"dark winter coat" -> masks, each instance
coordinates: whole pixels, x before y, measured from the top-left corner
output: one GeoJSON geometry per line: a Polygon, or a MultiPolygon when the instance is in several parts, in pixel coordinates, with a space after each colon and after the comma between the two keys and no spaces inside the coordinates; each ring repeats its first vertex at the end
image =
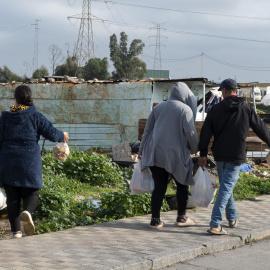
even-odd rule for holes
{"type": "Polygon", "coordinates": [[[214,140],[212,148],[213,156],[216,161],[244,163],[246,158],[246,140],[250,126],[258,137],[270,146],[270,134],[267,126],[250,105],[245,102],[243,98],[229,96],[219,103],[213,106],[208,113],[201,131],[199,146],[200,156],[205,157],[207,156],[208,149],[208,145],[213,134],[214,140]]]}
{"type": "Polygon", "coordinates": [[[41,135],[46,139],[55,142],[62,142],[64,138],[63,132],[53,127],[52,123],[33,106],[32,106],[27,109],[15,112],[3,111],[0,120],[0,188],[5,184],[21,187],[36,188],[42,188],[42,166],[40,148],[38,142],[41,135]]]}

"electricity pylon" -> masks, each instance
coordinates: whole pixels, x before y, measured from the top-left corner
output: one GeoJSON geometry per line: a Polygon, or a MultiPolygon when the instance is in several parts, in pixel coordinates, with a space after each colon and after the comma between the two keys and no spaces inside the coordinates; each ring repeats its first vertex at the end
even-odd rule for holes
{"type": "Polygon", "coordinates": [[[86,64],[89,60],[95,56],[94,49],[93,33],[92,24],[91,4],[91,0],[83,0],[82,10],[82,14],[79,16],[69,16],[68,19],[72,18],[75,19],[81,19],[80,26],[76,48],[75,55],[77,60],[78,66],[82,66],[86,64]]]}
{"type": "Polygon", "coordinates": [[[157,34],[155,36],[151,36],[148,38],[153,37],[157,38],[156,39],[156,41],[155,45],[149,45],[151,46],[155,46],[155,54],[153,68],[154,70],[159,69],[161,70],[162,69],[161,52],[160,47],[162,46],[166,47],[165,46],[164,44],[161,44],[161,38],[167,38],[167,37],[160,35],[160,33],[161,29],[165,29],[161,27],[161,24],[155,23],[154,23],[156,26],[157,34]]]}
{"type": "Polygon", "coordinates": [[[33,73],[37,68],[38,70],[38,30],[39,30],[38,26],[38,22],[41,21],[36,19],[34,24],[30,24],[35,26],[35,30],[34,45],[34,52],[33,56],[32,65],[33,73]]]}

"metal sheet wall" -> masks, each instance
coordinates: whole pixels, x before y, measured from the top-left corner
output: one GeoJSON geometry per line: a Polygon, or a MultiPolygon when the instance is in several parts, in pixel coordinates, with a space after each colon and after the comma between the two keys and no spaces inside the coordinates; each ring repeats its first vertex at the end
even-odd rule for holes
{"type": "MultiPolygon", "coordinates": [[[[70,137],[69,146],[84,150],[95,147],[109,148],[113,145],[126,141],[132,142],[137,140],[138,136],[138,120],[142,118],[147,118],[151,110],[152,88],[152,82],[123,82],[119,83],[74,84],[70,83],[48,83],[30,84],[33,94],[34,103],[38,110],[46,116],[57,128],[70,133],[70,137]]],[[[18,84],[0,85],[0,111],[7,110],[9,106],[14,104],[14,91],[18,84]]],[[[45,149],[49,149],[56,144],[45,141],[45,149]]],[[[40,141],[41,146],[43,141],[40,141]]]]}

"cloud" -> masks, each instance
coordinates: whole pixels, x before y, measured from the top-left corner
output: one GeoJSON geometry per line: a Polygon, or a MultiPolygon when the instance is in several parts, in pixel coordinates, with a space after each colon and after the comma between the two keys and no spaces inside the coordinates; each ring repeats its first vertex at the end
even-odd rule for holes
{"type": "MultiPolygon", "coordinates": [[[[269,17],[268,13],[270,6],[270,2],[266,0],[237,0],[220,1],[212,0],[183,0],[157,1],[151,0],[147,1],[139,0],[135,2],[130,0],[111,0],[125,5],[114,4],[110,2],[99,2],[92,0],[92,15],[107,21],[103,23],[98,20],[92,20],[96,56],[100,58],[109,57],[109,38],[114,32],[119,38],[120,32],[125,31],[129,38],[129,42],[136,38],[142,39],[145,44],[143,58],[149,69],[153,67],[156,45],[158,45],[156,38],[157,32],[155,22],[168,30],[161,30],[160,34],[168,39],[160,39],[161,45],[162,68],[169,69],[174,76],[201,76],[201,56],[202,52],[220,61],[216,62],[206,57],[204,59],[204,76],[211,80],[215,80],[229,76],[235,76],[242,81],[268,81],[268,71],[258,72],[233,68],[220,63],[222,61],[233,64],[240,64],[247,67],[269,66],[269,58],[268,53],[269,43],[253,42],[248,40],[269,41],[269,20],[263,19],[269,17]],[[198,55],[198,57],[187,61],[168,61],[168,59],[180,59],[198,55]],[[116,26],[115,22],[122,23],[116,26]]],[[[49,54],[48,49],[51,44],[55,44],[62,48],[65,54],[68,49],[72,52],[77,41],[79,30],[80,20],[73,18],[68,21],[67,16],[75,17],[82,12],[82,1],[74,0],[14,0],[1,3],[0,32],[1,40],[0,47],[1,59],[0,66],[5,64],[14,72],[22,75],[26,69],[24,63],[31,62],[33,57],[35,30],[35,20],[39,18],[38,29],[39,65],[45,65],[50,70],[49,54]]]]}

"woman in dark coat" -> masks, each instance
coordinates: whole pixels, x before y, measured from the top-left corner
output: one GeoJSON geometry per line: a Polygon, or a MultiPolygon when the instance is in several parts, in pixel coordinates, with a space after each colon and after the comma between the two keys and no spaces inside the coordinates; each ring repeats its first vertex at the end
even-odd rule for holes
{"type": "Polygon", "coordinates": [[[23,222],[24,230],[27,235],[34,235],[35,228],[32,218],[32,214],[35,210],[38,203],[39,191],[43,186],[42,179],[42,164],[40,147],[38,143],[41,135],[48,140],[55,142],[67,142],[69,138],[67,133],[54,128],[51,122],[37,110],[33,103],[31,89],[25,85],[20,85],[15,90],[15,105],[11,106],[8,111],[3,111],[0,120],[0,187],[4,187],[7,198],[7,210],[12,232],[14,238],[21,238],[22,234],[20,224],[20,220],[23,222]],[[23,211],[20,215],[21,203],[23,199],[23,211]]]}

